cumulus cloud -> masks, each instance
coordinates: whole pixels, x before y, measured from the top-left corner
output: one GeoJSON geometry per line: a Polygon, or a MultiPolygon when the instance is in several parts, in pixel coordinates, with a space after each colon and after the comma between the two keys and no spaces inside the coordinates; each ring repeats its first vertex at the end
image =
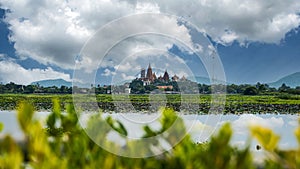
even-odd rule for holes
{"type": "Polygon", "coordinates": [[[181,42],[192,49],[193,47],[189,30],[183,25],[179,25],[176,18],[164,15],[150,14],[144,15],[142,14],[124,18],[107,25],[93,36],[85,46],[85,47],[82,51],[82,59],[78,65],[78,68],[81,68],[88,72],[99,67],[114,67],[127,57],[134,57],[136,53],[142,52],[146,50],[155,49],[164,51],[168,51],[177,40],[175,39],[180,39],[181,42]],[[99,63],[100,59],[106,55],[106,59],[102,60],[100,66],[99,63]]]}
{"type": "MultiPolygon", "coordinates": [[[[296,0],[268,0],[264,1],[258,0],[231,0],[233,1],[223,0],[210,1],[204,0],[196,0],[182,1],[178,0],[152,1],[143,0],[139,1],[134,1],[106,0],[98,1],[88,0],[83,2],[79,1],[69,1],[47,0],[39,1],[25,0],[21,1],[1,0],[1,8],[5,8],[11,10],[6,15],[5,21],[10,25],[9,29],[11,30],[10,41],[14,42],[14,46],[18,56],[29,57],[43,64],[54,64],[65,69],[74,69],[75,57],[85,43],[100,27],[121,17],[133,14],[150,12],[155,13],[169,13],[180,17],[191,22],[209,35],[215,41],[227,45],[231,44],[234,40],[244,44],[256,41],[267,43],[278,43],[284,38],[286,33],[299,26],[300,22],[299,14],[300,10],[300,1],[296,0]]],[[[97,48],[104,48],[106,44],[111,45],[110,41],[115,40],[113,36],[119,36],[118,32],[126,31],[137,32],[140,30],[151,30],[145,28],[150,26],[170,34],[177,34],[179,38],[186,42],[191,41],[188,28],[183,24],[178,24],[178,20],[171,17],[163,17],[149,22],[148,18],[141,18],[127,23],[125,28],[123,24],[115,27],[107,37],[106,41],[97,43],[97,48]]],[[[95,58],[88,56],[81,62],[85,64],[93,64],[95,58]]],[[[149,42],[142,42],[147,45],[163,44],[156,40],[149,42]]],[[[196,50],[201,50],[202,48],[196,45],[196,50]]]]}
{"type": "Polygon", "coordinates": [[[46,69],[26,69],[19,65],[20,64],[15,63],[12,61],[11,61],[4,60],[0,61],[0,75],[1,73],[0,81],[4,83],[14,82],[14,83],[27,85],[35,81],[42,80],[52,79],[56,79],[60,78],[65,80],[68,81],[72,81],[70,80],[70,76],[71,75],[60,72],[58,72],[49,67],[46,69]]]}
{"type": "MultiPolygon", "coordinates": [[[[157,77],[162,76],[166,69],[171,77],[175,75],[175,74],[180,77],[184,76],[186,77],[193,76],[192,72],[187,64],[183,59],[164,50],[152,49],[148,49],[123,58],[114,68],[115,72],[114,71],[113,83],[117,83],[125,80],[129,80],[129,77],[133,79],[140,76],[141,68],[147,69],[150,62],[153,72],[155,72],[157,77]]],[[[112,57],[106,57],[110,59],[112,57]]]]}
{"type": "Polygon", "coordinates": [[[107,76],[111,76],[116,74],[116,73],[107,68],[103,70],[105,71],[100,75],[107,76]]]}
{"type": "MultiPolygon", "coordinates": [[[[66,69],[70,69],[74,68],[75,61],[75,56],[79,53],[81,48],[89,37],[94,33],[102,26],[114,20],[126,15],[146,12],[159,13],[159,9],[158,4],[146,2],[132,2],[112,0],[110,1],[87,1],[83,2],[75,1],[67,1],[63,2],[46,0],[38,3],[34,3],[29,0],[22,1],[22,3],[12,1],[4,0],[1,7],[11,9],[11,13],[7,13],[5,21],[9,23],[11,32],[10,40],[16,43],[14,46],[17,52],[21,56],[30,57],[44,64],[54,64],[66,69]]],[[[178,25],[176,19],[167,17],[162,17],[151,22],[146,18],[142,18],[129,22],[125,26],[120,24],[120,27],[112,28],[111,33],[106,41],[98,42],[97,47],[105,47],[106,43],[110,44],[109,41],[114,39],[114,35],[119,36],[118,31],[138,32],[139,29],[145,30],[149,25],[162,32],[169,32],[177,35],[187,41],[190,37],[187,29],[182,25],[178,25]],[[170,26],[161,26],[166,24],[170,26]]],[[[88,56],[81,61],[90,68],[96,68],[89,65],[95,62],[93,56],[88,56]]],[[[151,29],[146,30],[151,31],[151,29]]]]}
{"type": "Polygon", "coordinates": [[[300,11],[300,1],[294,0],[289,0],[285,1],[279,0],[267,0],[263,1],[259,0],[234,0],[230,1],[226,0],[217,0],[213,1],[203,0],[191,0],[191,3],[184,3],[181,1],[165,0],[167,1],[158,1],[161,11],[170,12],[176,15],[182,16],[186,19],[197,25],[216,41],[220,43],[226,44],[230,43],[234,40],[236,40],[243,44],[248,42],[255,41],[270,43],[278,43],[284,38],[286,33],[292,29],[297,28],[300,23],[299,13],[300,11]],[[227,31],[231,32],[229,35],[227,31]]]}

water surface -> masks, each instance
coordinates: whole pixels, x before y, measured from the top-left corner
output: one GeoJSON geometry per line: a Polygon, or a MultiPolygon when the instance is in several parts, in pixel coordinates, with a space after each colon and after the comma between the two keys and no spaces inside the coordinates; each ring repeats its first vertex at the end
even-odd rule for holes
{"type": "MultiPolygon", "coordinates": [[[[186,128],[194,141],[199,142],[208,141],[211,135],[221,127],[225,122],[230,122],[234,132],[231,144],[240,147],[246,146],[246,142],[249,138],[249,126],[254,125],[258,125],[272,129],[273,131],[281,136],[279,147],[283,149],[290,149],[298,147],[294,134],[294,130],[297,128],[299,115],[295,115],[281,114],[277,115],[273,114],[261,114],[257,115],[253,114],[233,115],[199,115],[191,114],[189,115],[179,115],[183,118],[186,128]]],[[[111,116],[115,119],[121,121],[128,131],[128,137],[133,138],[141,138],[144,133],[142,129],[143,125],[148,125],[155,130],[160,128],[159,118],[162,115],[158,113],[151,114],[143,113],[140,114],[136,113],[126,113],[110,114],[106,113],[102,116],[111,116]]],[[[22,140],[24,136],[17,122],[15,111],[0,111],[0,120],[4,125],[4,129],[0,134],[0,138],[7,134],[9,134],[17,140],[22,140]]],[[[49,112],[37,112],[34,117],[38,119],[45,125],[45,120],[49,112]]],[[[81,122],[84,122],[88,120],[89,115],[87,114],[81,116],[81,122]]],[[[109,139],[113,141],[118,140],[116,136],[112,135],[109,139]]],[[[251,146],[256,147],[257,142],[253,139],[251,146]]]]}

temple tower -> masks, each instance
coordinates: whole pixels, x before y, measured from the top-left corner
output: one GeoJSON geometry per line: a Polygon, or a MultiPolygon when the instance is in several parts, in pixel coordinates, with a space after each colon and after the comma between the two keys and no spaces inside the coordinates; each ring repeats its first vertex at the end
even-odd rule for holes
{"type": "Polygon", "coordinates": [[[150,64],[150,62],[147,70],[147,74],[146,77],[149,81],[153,81],[153,76],[152,69],[150,64]]]}

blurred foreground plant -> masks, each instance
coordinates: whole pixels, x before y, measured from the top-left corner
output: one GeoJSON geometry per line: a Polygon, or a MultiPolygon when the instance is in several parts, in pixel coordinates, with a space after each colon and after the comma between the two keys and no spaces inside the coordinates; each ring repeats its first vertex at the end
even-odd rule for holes
{"type": "Polygon", "coordinates": [[[299,126],[295,131],[295,135],[297,139],[299,148],[295,150],[282,150],[278,149],[278,143],[280,139],[281,138],[272,131],[272,130],[265,128],[257,126],[251,127],[251,132],[253,137],[255,137],[266,151],[266,156],[268,157],[265,161],[265,165],[264,165],[266,169],[277,168],[299,169],[300,167],[300,118],[299,121],[299,126]]]}
{"type": "MultiPolygon", "coordinates": [[[[243,149],[234,147],[230,145],[232,130],[230,124],[225,124],[216,135],[212,136],[209,142],[198,144],[194,143],[188,135],[170,151],[155,157],[143,158],[129,158],[117,156],[101,148],[90,139],[78,124],[78,118],[72,105],[67,105],[66,109],[66,113],[62,113],[59,102],[54,99],[52,112],[48,117],[46,121],[46,126],[42,126],[34,117],[34,112],[33,107],[29,104],[24,102],[19,105],[17,117],[20,125],[25,135],[25,145],[17,144],[9,135],[1,139],[0,144],[0,169],[13,168],[47,168],[51,169],[56,168],[70,168],[74,169],[79,168],[105,168],[103,169],[118,168],[127,169],[150,168],[157,169],[162,168],[171,169],[176,168],[217,169],[221,168],[228,169],[276,168],[299,168],[300,160],[300,126],[295,132],[299,145],[299,149],[286,151],[278,149],[277,145],[279,137],[270,130],[259,127],[255,127],[251,128],[252,136],[258,139],[263,148],[270,154],[263,164],[258,165],[254,163],[249,146],[243,149]]],[[[145,134],[144,137],[149,138],[159,134],[164,133],[164,139],[171,144],[176,140],[176,136],[186,132],[183,121],[176,114],[172,109],[164,109],[160,130],[154,130],[147,126],[144,127],[145,134]],[[172,129],[168,130],[172,125],[172,129]]],[[[126,136],[127,132],[125,128],[121,123],[110,118],[102,119],[101,115],[99,114],[91,118],[88,127],[92,125],[91,131],[101,132],[98,139],[100,140],[106,137],[110,130],[116,130],[120,135],[126,136]],[[103,125],[105,123],[109,124],[110,127],[103,125]]],[[[151,147],[155,146],[159,146],[159,141],[154,138],[150,145],[140,145],[143,149],[137,149],[132,151],[141,151],[143,150],[152,151],[151,147]]],[[[113,148],[117,149],[122,148],[114,144],[107,142],[113,148]]],[[[129,147],[136,142],[127,142],[125,145],[129,147]]],[[[0,124],[0,131],[2,127],[0,124]]]]}

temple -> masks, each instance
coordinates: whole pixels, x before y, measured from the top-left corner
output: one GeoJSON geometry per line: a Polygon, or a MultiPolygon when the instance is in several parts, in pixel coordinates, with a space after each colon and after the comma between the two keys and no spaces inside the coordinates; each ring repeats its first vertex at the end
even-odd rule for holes
{"type": "MultiPolygon", "coordinates": [[[[169,74],[168,73],[166,69],[162,77],[161,75],[158,77],[157,77],[155,72],[153,72],[150,62],[147,69],[147,72],[143,67],[141,70],[140,76],[140,80],[142,80],[144,85],[144,86],[149,85],[155,81],[158,80],[164,82],[170,82],[170,78],[169,74]]],[[[173,81],[185,80],[187,79],[183,76],[182,78],[180,78],[176,75],[174,75],[171,79],[173,81]]]]}

